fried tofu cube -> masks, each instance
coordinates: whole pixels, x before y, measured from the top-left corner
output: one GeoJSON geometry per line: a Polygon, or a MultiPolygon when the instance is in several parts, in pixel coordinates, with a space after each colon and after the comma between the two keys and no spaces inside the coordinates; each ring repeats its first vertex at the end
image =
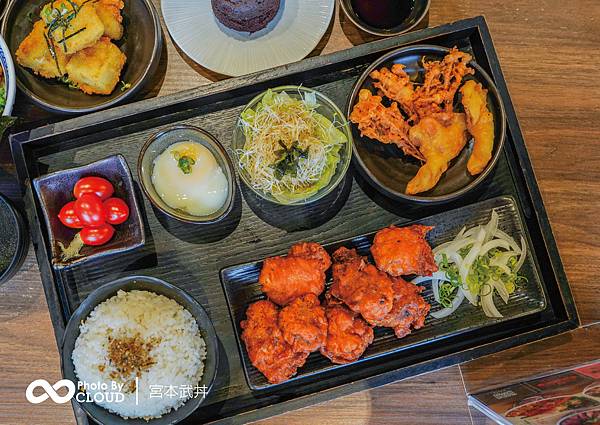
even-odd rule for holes
{"type": "Polygon", "coordinates": [[[16,52],[16,58],[18,63],[23,66],[32,69],[34,73],[47,78],[57,78],[61,77],[65,74],[68,57],[45,36],[46,27],[44,21],[40,20],[34,23],[33,29],[29,35],[21,42],[16,52]],[[52,46],[53,52],[50,49],[52,46]]]}
{"type": "Polygon", "coordinates": [[[104,26],[104,35],[107,36],[113,40],[118,40],[122,38],[124,30],[122,23],[123,19],[121,12],[124,6],[123,0],[98,0],[94,5],[97,14],[104,26]]]}
{"type": "Polygon", "coordinates": [[[112,93],[120,78],[120,73],[126,61],[126,56],[117,46],[112,43],[108,37],[102,37],[96,44],[80,51],[72,55],[67,65],[67,72],[71,81],[78,86],[78,88],[87,94],[102,94],[107,95],[112,93]]]}
{"type": "Polygon", "coordinates": [[[95,44],[104,33],[104,26],[91,2],[84,2],[80,4],[66,0],[57,0],[45,5],[42,10],[41,15],[47,26],[51,37],[54,41],[62,50],[66,54],[72,54],[95,44]]]}

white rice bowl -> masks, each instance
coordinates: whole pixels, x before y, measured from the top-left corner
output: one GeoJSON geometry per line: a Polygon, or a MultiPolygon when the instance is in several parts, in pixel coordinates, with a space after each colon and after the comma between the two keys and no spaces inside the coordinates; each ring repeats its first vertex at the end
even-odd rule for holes
{"type": "MultiPolygon", "coordinates": [[[[134,290],[128,291],[119,290],[117,294],[97,306],[80,326],[80,334],[75,343],[72,358],[78,380],[89,385],[85,390],[88,398],[112,412],[127,418],[155,418],[181,406],[195,393],[188,388],[196,389],[203,374],[206,355],[206,346],[194,317],[184,308],[175,301],[164,296],[145,291],[134,290]],[[109,360],[109,336],[116,338],[138,336],[145,340],[160,338],[159,342],[148,352],[154,363],[138,377],[136,392],[127,391],[125,387],[119,392],[124,395],[120,401],[111,393],[113,382],[124,383],[120,378],[113,379],[117,369],[109,360]],[[178,392],[177,396],[166,396],[166,388],[174,388],[178,392]],[[105,383],[108,387],[108,391],[98,387],[96,383],[105,383]],[[161,388],[162,397],[157,396],[158,392],[157,388],[161,388]]],[[[130,377],[135,380],[135,373],[130,377]]]]}

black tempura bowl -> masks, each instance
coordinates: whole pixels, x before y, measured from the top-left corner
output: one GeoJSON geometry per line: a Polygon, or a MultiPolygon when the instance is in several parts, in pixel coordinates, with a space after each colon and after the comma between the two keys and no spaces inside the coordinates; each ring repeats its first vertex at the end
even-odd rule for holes
{"type": "MultiPolygon", "coordinates": [[[[414,195],[405,194],[406,185],[416,174],[421,165],[419,161],[405,154],[395,144],[384,144],[361,135],[356,124],[351,123],[354,141],[353,150],[353,161],[356,168],[370,185],[384,195],[394,200],[418,204],[438,204],[452,201],[464,196],[477,188],[494,169],[502,152],[506,134],[506,116],[502,99],[492,79],[479,64],[472,60],[468,65],[475,70],[475,74],[466,76],[463,81],[472,79],[482,84],[483,88],[488,89],[487,105],[494,118],[494,145],[491,158],[484,170],[479,175],[471,176],[467,169],[467,163],[473,146],[468,142],[457,157],[450,161],[448,169],[433,188],[428,191],[414,195]]],[[[412,81],[419,80],[418,76],[424,74],[421,60],[424,56],[428,60],[440,60],[451,50],[445,47],[430,45],[415,45],[397,49],[386,54],[378,59],[366,69],[356,83],[346,105],[348,118],[358,98],[359,91],[364,88],[376,93],[370,74],[373,70],[391,66],[396,63],[403,64],[412,81]]],[[[453,104],[458,105],[458,91],[453,104]]]]}
{"type": "MultiPolygon", "coordinates": [[[[206,386],[207,394],[211,391],[218,368],[219,357],[218,340],[212,322],[203,307],[192,297],[181,289],[157,278],[145,276],[128,276],[99,287],[88,295],[71,316],[64,333],[62,344],[61,366],[64,378],[70,380],[77,386],[77,378],[71,356],[77,339],[80,333],[79,324],[86,319],[97,305],[116,295],[119,290],[127,291],[140,290],[151,292],[174,300],[186,309],[196,320],[206,345],[206,358],[204,362],[204,372],[198,386],[206,386]]],[[[147,421],[143,419],[126,419],[92,402],[77,402],[82,409],[98,423],[104,425],[171,425],[181,421],[193,413],[202,404],[204,397],[192,397],[176,410],[172,410],[159,418],[151,419],[147,421]]]]}
{"type": "MultiPolygon", "coordinates": [[[[124,91],[117,86],[110,95],[88,95],[55,79],[47,79],[36,75],[30,70],[21,66],[15,61],[15,69],[18,88],[37,105],[53,113],[74,114],[89,113],[110,107],[133,97],[151,78],[158,67],[163,42],[159,18],[155,8],[150,0],[126,0],[123,11],[124,35],[122,39],[114,42],[127,56],[127,61],[121,73],[120,80],[132,85],[124,91]]],[[[49,0],[19,0],[9,3],[1,28],[1,33],[14,57],[20,43],[30,32],[33,26],[30,16],[39,18],[40,10],[49,0]]]]}

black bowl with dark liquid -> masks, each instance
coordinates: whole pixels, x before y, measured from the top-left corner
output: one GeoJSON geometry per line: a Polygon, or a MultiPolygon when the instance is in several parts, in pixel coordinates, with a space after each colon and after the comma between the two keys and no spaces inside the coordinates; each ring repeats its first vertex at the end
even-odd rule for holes
{"type": "Polygon", "coordinates": [[[415,29],[424,22],[429,10],[430,0],[341,0],[340,2],[342,9],[348,18],[359,28],[369,33],[380,36],[391,36],[410,31],[411,29],[415,29]]]}

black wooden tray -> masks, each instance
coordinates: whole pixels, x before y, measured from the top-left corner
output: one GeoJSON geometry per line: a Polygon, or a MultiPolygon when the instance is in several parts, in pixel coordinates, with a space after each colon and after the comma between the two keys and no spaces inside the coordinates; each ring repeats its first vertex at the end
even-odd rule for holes
{"type": "MultiPolygon", "coordinates": [[[[144,101],[26,131],[11,137],[11,145],[20,181],[23,185],[30,227],[57,341],[61,341],[65,325],[71,313],[91,291],[104,283],[131,274],[151,275],[168,281],[189,292],[204,306],[213,321],[221,346],[221,364],[214,388],[203,406],[184,423],[219,421],[242,423],[305,406],[480,356],[571,329],[578,325],[578,317],[517,121],[485,20],[479,17],[379,41],[256,74],[228,80],[169,96],[144,101]],[[285,84],[300,84],[318,89],[343,108],[354,83],[363,70],[379,56],[398,46],[417,43],[457,46],[472,53],[477,61],[493,78],[503,98],[508,118],[508,129],[504,152],[495,170],[476,192],[451,204],[432,206],[411,206],[391,202],[381,197],[351,170],[340,188],[318,204],[307,207],[278,207],[263,203],[242,187],[229,220],[210,228],[185,225],[167,218],[154,210],[146,198],[141,206],[144,211],[147,243],[143,250],[61,271],[53,270],[50,264],[48,239],[39,204],[31,190],[31,179],[50,172],[88,163],[120,152],[134,170],[140,148],[152,134],[171,125],[185,123],[206,128],[229,148],[235,121],[241,109],[252,97],[268,88],[285,84]],[[547,307],[541,312],[489,326],[451,344],[442,344],[433,351],[422,353],[417,350],[387,357],[385,361],[360,364],[329,373],[326,379],[307,379],[296,385],[285,386],[275,391],[253,392],[246,383],[233,329],[219,277],[220,269],[285,251],[294,242],[305,240],[328,243],[371,232],[393,223],[406,222],[497,196],[511,196],[515,199],[539,266],[537,270],[546,291],[547,307]]],[[[87,423],[84,413],[75,405],[78,423],[87,423]]]]}
{"type": "MultiPolygon", "coordinates": [[[[357,362],[384,361],[383,357],[410,350],[418,350],[423,356],[441,345],[452,344],[454,339],[469,339],[469,334],[483,327],[542,311],[547,304],[537,269],[535,255],[531,250],[531,243],[527,241],[527,256],[521,272],[528,280],[513,293],[508,304],[504,304],[498,295],[494,295],[495,304],[504,318],[487,318],[482,310],[465,301],[454,314],[438,320],[429,314],[424,327],[401,339],[396,338],[392,329],[376,327],[374,341],[357,362]]],[[[257,261],[225,268],[221,272],[221,279],[234,327],[246,379],[250,388],[254,390],[274,389],[319,374],[321,379],[329,372],[356,364],[335,365],[318,353],[312,353],[296,376],[281,384],[272,384],[251,364],[245,346],[241,340],[242,329],[239,323],[246,318],[246,310],[250,304],[266,297],[262,291],[258,279],[263,261],[257,261]]],[[[453,239],[462,227],[471,227],[489,222],[492,209],[499,214],[499,228],[519,241],[521,235],[528,239],[515,202],[512,197],[497,197],[440,213],[411,223],[401,223],[402,226],[417,223],[435,227],[426,237],[432,248],[453,239]]],[[[340,247],[355,248],[360,255],[369,257],[372,264],[370,249],[376,231],[323,246],[331,254],[340,247]]],[[[443,308],[435,301],[430,283],[423,283],[425,290],[420,294],[432,307],[432,312],[443,308]]],[[[326,288],[332,284],[332,278],[330,271],[327,275],[326,288]]]]}

